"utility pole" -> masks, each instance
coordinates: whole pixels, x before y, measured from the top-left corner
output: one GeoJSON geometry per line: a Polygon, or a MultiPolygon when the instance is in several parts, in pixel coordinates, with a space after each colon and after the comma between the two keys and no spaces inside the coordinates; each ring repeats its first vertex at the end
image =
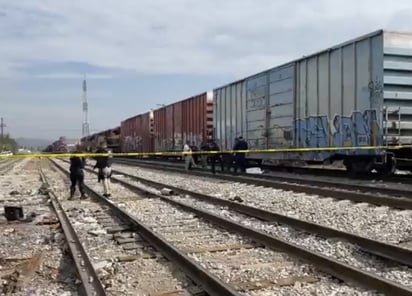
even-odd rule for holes
{"type": "Polygon", "coordinates": [[[1,150],[3,150],[4,144],[4,127],[6,127],[6,123],[5,125],[4,120],[2,116],[1,118],[0,124],[1,134],[1,142],[0,140],[1,146],[2,144],[1,150]]]}
{"type": "Polygon", "coordinates": [[[1,127],[1,142],[3,142],[4,138],[4,127],[6,127],[6,123],[5,125],[4,120],[5,119],[1,118],[0,129],[1,127]]]}
{"type": "Polygon", "coordinates": [[[83,81],[83,94],[82,98],[83,108],[83,117],[82,132],[82,137],[89,136],[89,131],[88,112],[88,108],[87,93],[86,74],[83,81]]]}

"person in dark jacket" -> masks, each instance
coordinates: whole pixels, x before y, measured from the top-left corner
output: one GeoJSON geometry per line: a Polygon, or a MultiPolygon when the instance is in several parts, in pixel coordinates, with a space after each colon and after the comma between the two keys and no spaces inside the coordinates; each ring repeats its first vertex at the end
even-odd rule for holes
{"type": "Polygon", "coordinates": [[[207,141],[203,141],[200,148],[202,153],[206,153],[201,155],[201,164],[202,168],[206,168],[207,166],[207,162],[208,156],[207,152],[209,151],[209,146],[207,141]]]}
{"type": "MultiPolygon", "coordinates": [[[[192,156],[195,164],[198,165],[199,153],[198,155],[199,149],[196,145],[195,142],[192,142],[192,145],[190,147],[193,153],[192,156]]],[[[191,164],[190,167],[191,169],[191,164]]]]}
{"type": "MultiPolygon", "coordinates": [[[[238,168],[240,168],[241,173],[245,173],[246,171],[246,162],[245,153],[243,152],[235,152],[235,160],[234,173],[236,173],[238,168]]],[[[237,141],[233,149],[234,151],[247,150],[248,150],[248,145],[246,141],[244,140],[242,136],[240,136],[237,141]]]]}
{"type": "MultiPolygon", "coordinates": [[[[98,168],[98,182],[103,181],[103,184],[104,192],[103,196],[108,197],[112,196],[111,195],[110,180],[111,175],[111,171],[112,157],[110,156],[97,156],[99,157],[95,157],[96,161],[96,165],[95,163],[94,169],[98,168]]],[[[100,153],[105,154],[109,153],[107,146],[103,143],[96,151],[96,153],[100,153]]]]}
{"type": "MultiPolygon", "coordinates": [[[[79,190],[81,194],[81,199],[85,199],[86,197],[84,187],[84,173],[83,171],[86,161],[84,157],[83,157],[74,156],[70,157],[70,181],[71,179],[70,195],[69,200],[71,200],[74,196],[76,184],[77,183],[79,190]]],[[[81,153],[81,150],[79,146],[76,149],[75,153],[81,153]]]]}
{"type": "MultiPolygon", "coordinates": [[[[217,160],[220,164],[222,173],[224,170],[224,165],[221,153],[217,153],[215,154],[210,154],[209,158],[210,160],[211,166],[211,170],[213,174],[216,174],[215,168],[215,164],[217,160]]],[[[209,151],[220,151],[220,149],[219,147],[214,140],[211,140],[209,143],[209,151]]]]}

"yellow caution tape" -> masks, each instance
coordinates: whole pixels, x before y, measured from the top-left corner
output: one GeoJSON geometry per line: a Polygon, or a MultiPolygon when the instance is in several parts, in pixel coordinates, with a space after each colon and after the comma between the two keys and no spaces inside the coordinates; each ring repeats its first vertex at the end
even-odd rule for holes
{"type": "Polygon", "coordinates": [[[82,157],[94,157],[103,156],[124,157],[131,156],[136,157],[143,156],[176,156],[195,155],[222,154],[245,153],[278,153],[321,152],[343,151],[366,150],[396,150],[408,148],[412,148],[412,145],[399,145],[395,146],[371,146],[349,147],[333,147],[311,148],[293,148],[271,149],[241,150],[233,151],[234,150],[220,151],[215,151],[177,152],[151,152],[145,153],[141,152],[119,153],[34,153],[26,154],[4,155],[0,155],[0,159],[7,158],[63,158],[75,156],[82,157]]]}

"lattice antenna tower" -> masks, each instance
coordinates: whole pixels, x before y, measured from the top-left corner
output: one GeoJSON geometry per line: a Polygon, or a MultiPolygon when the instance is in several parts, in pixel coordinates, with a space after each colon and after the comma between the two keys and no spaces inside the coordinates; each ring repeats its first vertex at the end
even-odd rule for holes
{"type": "Polygon", "coordinates": [[[87,91],[86,74],[83,81],[83,93],[82,97],[83,111],[83,116],[82,133],[82,137],[89,136],[89,131],[88,112],[88,106],[87,95],[87,91]]]}

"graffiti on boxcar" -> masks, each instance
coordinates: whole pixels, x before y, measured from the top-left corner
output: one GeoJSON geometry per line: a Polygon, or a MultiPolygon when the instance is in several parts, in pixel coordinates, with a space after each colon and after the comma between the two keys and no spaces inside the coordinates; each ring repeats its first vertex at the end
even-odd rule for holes
{"type": "Polygon", "coordinates": [[[174,139],[173,138],[169,138],[164,141],[165,149],[165,151],[175,151],[176,149],[174,142],[174,139]]]}
{"type": "Polygon", "coordinates": [[[378,145],[381,143],[382,135],[378,123],[378,119],[376,110],[367,110],[363,112],[358,111],[354,111],[350,117],[336,115],[333,121],[333,126],[335,130],[331,132],[333,139],[332,145],[339,147],[355,146],[353,147],[361,146],[378,145]]]}
{"type": "Polygon", "coordinates": [[[313,116],[295,121],[295,140],[298,147],[306,147],[311,148],[332,146],[335,147],[365,146],[372,145],[380,145],[382,140],[382,132],[378,124],[378,119],[376,110],[366,110],[365,112],[355,111],[349,116],[335,115],[331,122],[326,115],[317,116],[313,116]]]}
{"type": "Polygon", "coordinates": [[[370,145],[376,146],[380,146],[383,145],[383,129],[380,128],[378,118],[378,114],[376,110],[366,110],[364,113],[364,117],[365,127],[370,128],[370,131],[368,131],[368,134],[371,135],[371,141],[370,145]]]}
{"type": "Polygon", "coordinates": [[[182,138],[182,134],[180,133],[175,133],[174,136],[174,144],[177,150],[182,149],[182,148],[184,145],[183,139],[182,138]]]}
{"type": "Polygon", "coordinates": [[[334,146],[343,147],[348,147],[352,146],[353,141],[352,140],[352,133],[353,129],[352,122],[352,117],[347,116],[335,115],[332,126],[331,127],[331,133],[332,143],[330,143],[334,146]]]}
{"type": "Polygon", "coordinates": [[[380,77],[376,77],[374,81],[373,80],[369,82],[368,86],[370,93],[371,97],[379,97],[382,95],[384,87],[382,81],[378,78],[380,77]]]}
{"type": "MultiPolygon", "coordinates": [[[[314,147],[312,148],[321,147],[327,147],[329,143],[329,137],[330,131],[328,117],[325,115],[316,117],[312,116],[304,120],[299,120],[295,121],[295,134],[297,145],[297,147],[314,147]]],[[[327,157],[319,152],[317,156],[316,153],[312,153],[311,158],[316,158],[316,156],[320,158],[327,157]]]]}
{"type": "Polygon", "coordinates": [[[139,151],[139,147],[141,146],[142,138],[139,136],[133,136],[135,137],[130,136],[126,136],[124,141],[124,145],[125,151],[131,152],[135,152],[139,151]]]}
{"type": "Polygon", "coordinates": [[[370,100],[371,106],[379,106],[380,104],[380,100],[383,94],[384,87],[382,81],[378,78],[380,77],[376,77],[375,80],[371,80],[368,85],[369,91],[370,100]]]}

